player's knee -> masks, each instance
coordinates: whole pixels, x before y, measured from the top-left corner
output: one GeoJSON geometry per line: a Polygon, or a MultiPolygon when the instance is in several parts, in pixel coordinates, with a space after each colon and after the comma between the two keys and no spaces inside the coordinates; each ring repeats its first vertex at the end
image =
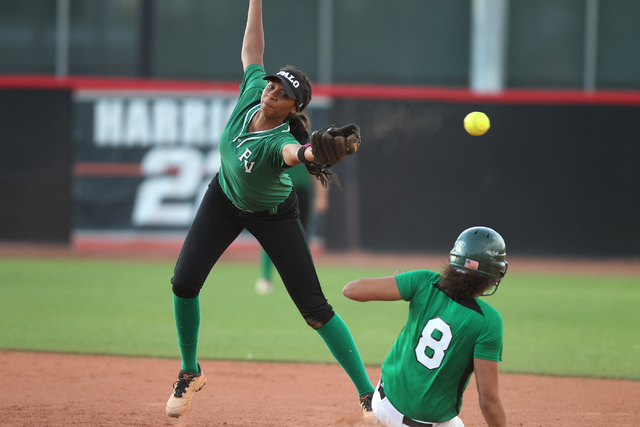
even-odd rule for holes
{"type": "Polygon", "coordinates": [[[335,312],[331,309],[327,311],[320,315],[303,315],[304,318],[308,325],[312,327],[315,330],[317,330],[323,326],[334,316],[335,312]]]}
{"type": "Polygon", "coordinates": [[[198,297],[199,293],[199,290],[195,290],[191,288],[189,288],[173,284],[172,288],[172,292],[173,290],[174,295],[180,298],[194,298],[198,297]]]}
{"type": "Polygon", "coordinates": [[[312,327],[315,331],[316,330],[323,326],[324,324],[320,321],[316,319],[310,318],[305,318],[306,321],[308,325],[312,327]]]}

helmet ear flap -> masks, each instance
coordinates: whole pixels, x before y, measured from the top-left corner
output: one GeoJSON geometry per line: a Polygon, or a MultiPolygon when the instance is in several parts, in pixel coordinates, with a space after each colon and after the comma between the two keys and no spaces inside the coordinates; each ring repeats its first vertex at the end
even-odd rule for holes
{"type": "Polygon", "coordinates": [[[506,274],[508,267],[508,262],[504,260],[505,267],[503,271],[500,271],[498,280],[497,281],[493,286],[493,291],[489,293],[486,292],[492,287],[488,288],[480,296],[491,296],[495,294],[502,279],[506,274]]]}
{"type": "Polygon", "coordinates": [[[508,268],[508,263],[506,260],[504,261],[505,267],[504,271],[501,271],[500,277],[500,281],[506,275],[508,268]]]}
{"type": "Polygon", "coordinates": [[[495,294],[498,288],[499,282],[499,281],[494,285],[493,286],[493,290],[492,292],[488,292],[489,289],[491,289],[491,287],[487,288],[488,289],[479,296],[487,297],[485,296],[491,296],[495,294]]]}

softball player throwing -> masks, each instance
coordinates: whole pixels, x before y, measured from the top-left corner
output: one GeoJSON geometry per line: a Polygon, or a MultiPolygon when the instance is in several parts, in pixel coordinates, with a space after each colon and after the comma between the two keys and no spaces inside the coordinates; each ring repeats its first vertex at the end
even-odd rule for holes
{"type": "Polygon", "coordinates": [[[387,427],[464,427],[459,416],[463,394],[471,374],[475,371],[480,407],[489,427],[507,427],[506,414],[498,391],[498,364],[502,356],[502,319],[497,310],[476,297],[493,295],[507,270],[505,242],[498,233],[486,227],[474,227],[464,231],[458,238],[450,254],[449,265],[442,274],[425,270],[399,273],[389,277],[357,280],[346,285],[343,290],[344,296],[357,301],[410,301],[408,320],[382,366],[380,379],[372,403],[374,413],[380,423],[387,427]]]}
{"type": "Polygon", "coordinates": [[[359,353],[348,328],[325,298],[317,276],[304,231],[300,222],[297,198],[286,170],[301,163],[327,177],[326,168],[333,163],[318,160],[327,158],[341,160],[358,149],[356,145],[345,148],[345,140],[337,141],[339,150],[335,153],[329,145],[319,152],[313,138],[309,147],[309,122],[302,112],[311,100],[311,85],[306,75],[291,66],[267,76],[263,64],[264,41],[261,0],[250,0],[241,56],[244,72],[237,104],[223,131],[219,143],[221,166],[219,173],[212,181],[201,203],[184,243],[172,277],[175,319],[182,362],[182,368],[166,406],[167,416],[179,417],[189,410],[194,392],[199,391],[207,381],[197,360],[197,351],[200,320],[199,293],[209,273],[222,254],[245,228],[255,236],[275,265],[289,294],[307,323],[316,330],[353,382],[361,398],[365,416],[373,417],[370,401],[374,388],[367,375],[359,353]]]}

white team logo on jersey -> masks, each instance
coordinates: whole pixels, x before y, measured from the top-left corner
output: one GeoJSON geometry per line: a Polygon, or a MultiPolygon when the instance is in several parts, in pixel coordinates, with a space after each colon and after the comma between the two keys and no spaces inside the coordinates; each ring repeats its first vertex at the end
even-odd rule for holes
{"type": "Polygon", "coordinates": [[[243,153],[239,158],[240,162],[244,160],[245,173],[252,173],[252,170],[255,164],[255,161],[249,163],[248,159],[249,157],[252,153],[249,149],[250,148],[245,148],[245,150],[243,153]]]}

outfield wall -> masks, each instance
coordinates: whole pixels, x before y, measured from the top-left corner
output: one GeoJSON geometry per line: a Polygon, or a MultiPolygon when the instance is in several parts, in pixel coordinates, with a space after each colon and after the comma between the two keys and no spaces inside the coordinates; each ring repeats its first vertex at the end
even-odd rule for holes
{"type": "MultiPolygon", "coordinates": [[[[324,222],[324,241],[328,250],[358,249],[385,252],[446,252],[457,234],[468,226],[484,224],[502,232],[513,255],[612,256],[640,256],[635,240],[640,233],[636,218],[640,209],[640,153],[637,126],[640,121],[640,93],[510,91],[497,96],[474,94],[466,90],[413,87],[316,85],[309,111],[314,129],[336,120],[338,124],[357,122],[362,128],[363,144],[357,155],[334,167],[342,182],[342,190],[335,187],[330,190],[330,209],[324,222]],[[462,117],[472,110],[484,110],[492,120],[492,129],[482,137],[471,137],[462,130],[462,117]]],[[[172,81],[0,76],[1,104],[6,112],[13,105],[29,105],[28,109],[13,108],[13,115],[5,114],[3,127],[14,130],[2,145],[2,208],[4,229],[0,229],[0,240],[72,241],[72,236],[126,236],[127,241],[151,235],[181,236],[186,232],[205,187],[219,166],[217,140],[237,95],[238,82],[176,82],[172,81]]]]}
{"type": "Polygon", "coordinates": [[[70,239],[73,225],[72,176],[71,172],[73,152],[71,139],[72,129],[72,93],[70,89],[35,88],[27,91],[14,88],[4,88],[0,86],[0,241],[66,242],[70,239]]]}
{"type": "Polygon", "coordinates": [[[589,96],[578,93],[511,93],[501,97],[465,98],[455,91],[441,95],[425,93],[425,99],[346,99],[336,102],[336,116],[359,123],[364,130],[362,150],[335,170],[347,178],[344,193],[332,192],[328,249],[360,247],[375,251],[437,252],[449,249],[458,233],[469,226],[484,225],[497,229],[504,236],[514,254],[544,256],[639,256],[637,240],[640,235],[640,137],[640,97],[617,94],[589,96]],[[464,116],[475,109],[487,112],[493,125],[485,136],[475,137],[466,134],[462,125],[464,116]]]}

